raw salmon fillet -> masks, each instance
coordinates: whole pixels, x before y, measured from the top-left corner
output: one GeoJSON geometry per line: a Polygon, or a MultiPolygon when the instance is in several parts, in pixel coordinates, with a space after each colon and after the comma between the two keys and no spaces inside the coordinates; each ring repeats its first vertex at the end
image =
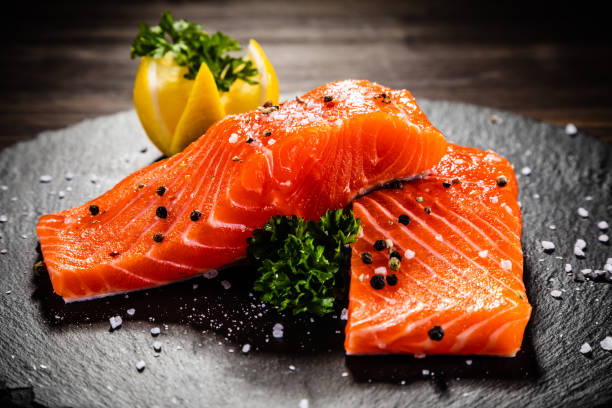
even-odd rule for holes
{"type": "Polygon", "coordinates": [[[481,354],[513,357],[519,349],[531,311],[522,279],[523,263],[521,244],[521,215],[517,200],[518,187],[511,164],[495,153],[449,144],[448,152],[426,177],[405,183],[402,190],[379,190],[356,200],[353,205],[354,215],[362,220],[363,236],[353,245],[349,302],[349,316],[346,328],[345,348],[348,354],[405,353],[450,354],[481,354]],[[396,252],[402,257],[398,271],[391,270],[389,245],[380,251],[374,247],[377,240],[389,240],[396,252]],[[372,264],[366,264],[362,258],[365,252],[372,254],[372,264]],[[502,187],[503,181],[499,176],[507,177],[507,184],[502,187]],[[397,284],[391,285],[394,279],[391,274],[397,276],[397,284]]]}
{"type": "Polygon", "coordinates": [[[408,91],[391,89],[365,81],[342,81],[325,85],[279,107],[269,106],[250,113],[229,116],[218,122],[183,152],[136,172],[116,185],[113,189],[88,203],[72,209],[41,217],[37,229],[43,255],[55,292],[68,301],[151,287],[183,279],[243,258],[246,254],[246,240],[254,229],[262,226],[273,215],[296,215],[310,219],[319,218],[326,210],[344,207],[356,196],[388,180],[413,176],[429,169],[439,161],[446,151],[446,143],[442,134],[430,124],[408,91]]]}

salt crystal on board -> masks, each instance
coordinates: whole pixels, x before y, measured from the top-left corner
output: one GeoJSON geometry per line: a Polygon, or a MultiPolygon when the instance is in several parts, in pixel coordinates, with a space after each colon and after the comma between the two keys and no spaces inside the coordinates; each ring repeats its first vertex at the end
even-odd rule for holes
{"type": "Polygon", "coordinates": [[[122,318],[119,316],[114,316],[109,319],[110,325],[112,330],[114,330],[118,328],[122,325],[122,318]]]}
{"type": "Polygon", "coordinates": [[[583,354],[587,354],[591,352],[592,351],[592,347],[587,343],[586,342],[582,344],[579,351],[583,354]]]}
{"type": "Polygon", "coordinates": [[[555,245],[553,242],[549,241],[542,241],[541,244],[545,252],[546,251],[552,251],[555,249],[555,245]]]}
{"type": "Polygon", "coordinates": [[[218,270],[214,269],[212,269],[205,271],[203,274],[204,277],[208,279],[212,279],[218,276],[218,270]]]}
{"type": "Polygon", "coordinates": [[[600,347],[605,350],[607,351],[611,351],[612,349],[612,337],[608,336],[605,339],[600,342],[600,347]]]}
{"type": "Polygon", "coordinates": [[[136,363],[136,369],[140,372],[144,371],[144,370],[146,366],[145,362],[142,360],[141,360],[136,363]]]}

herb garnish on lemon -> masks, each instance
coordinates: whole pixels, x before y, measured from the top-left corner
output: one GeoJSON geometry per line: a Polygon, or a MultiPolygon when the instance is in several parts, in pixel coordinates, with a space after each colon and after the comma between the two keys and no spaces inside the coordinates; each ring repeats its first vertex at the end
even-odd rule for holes
{"type": "Polygon", "coordinates": [[[134,104],[142,125],[152,142],[165,154],[169,156],[179,152],[204,133],[214,123],[226,115],[253,110],[269,100],[276,104],[279,97],[278,81],[273,68],[256,40],[251,40],[245,57],[234,57],[229,53],[242,49],[237,41],[220,32],[211,35],[202,31],[202,26],[182,20],[174,21],[170,13],[164,12],[158,26],[150,27],[145,23],[141,24],[139,31],[132,45],[131,58],[141,57],[141,62],[136,76],[134,88],[134,104]]]}

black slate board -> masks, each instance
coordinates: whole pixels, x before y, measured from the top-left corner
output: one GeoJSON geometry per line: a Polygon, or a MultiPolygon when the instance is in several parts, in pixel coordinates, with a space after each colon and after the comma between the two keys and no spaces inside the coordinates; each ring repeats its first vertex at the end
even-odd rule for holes
{"type": "Polygon", "coordinates": [[[144,136],[134,112],[126,112],[81,123],[63,130],[43,133],[30,142],[20,143],[0,153],[0,192],[0,213],[9,219],[0,223],[0,268],[0,351],[0,405],[8,403],[29,406],[212,406],[296,407],[306,398],[310,407],[329,406],[533,406],[602,406],[612,401],[612,353],[600,349],[599,342],[612,332],[612,295],[610,283],[575,283],[564,267],[600,269],[612,254],[612,248],[597,241],[599,219],[612,223],[612,146],[583,134],[568,136],[563,129],[504,112],[453,103],[421,101],[422,108],[451,141],[499,152],[514,164],[519,177],[524,223],[525,280],[533,311],[522,350],[515,359],[480,357],[430,357],[416,359],[411,356],[345,357],[342,346],[344,321],[338,318],[293,320],[266,309],[249,295],[249,268],[229,269],[212,281],[202,277],[158,289],[67,305],[52,292],[47,276],[35,277],[31,268],[38,258],[35,226],[38,216],[82,203],[104,192],[126,175],[160,157],[144,136]],[[584,238],[588,243],[586,260],[577,260],[572,253],[576,238],[584,238]],[[124,322],[122,328],[110,333],[108,318],[120,314],[124,322]],[[544,254],[539,241],[551,240],[558,246],[553,254],[544,254]],[[283,339],[272,337],[272,326],[279,321],[285,326],[283,339]],[[577,351],[585,340],[594,348],[591,356],[584,356],[577,351]],[[163,351],[155,358],[151,345],[156,340],[163,342],[163,351]],[[591,211],[585,220],[575,213],[580,206],[591,211]],[[549,295],[554,287],[564,290],[561,300],[549,295]],[[141,359],[147,363],[145,371],[138,374],[135,365],[141,359]],[[523,165],[532,168],[531,176],[519,175],[523,165]],[[44,173],[54,177],[48,184],[38,181],[44,173]],[[149,331],[160,326],[162,334],[154,339],[149,331]],[[252,346],[247,356],[240,351],[246,342],[252,346]],[[68,170],[75,175],[70,182],[63,177],[68,170]],[[232,287],[225,290],[220,281],[228,280],[232,287]],[[137,310],[132,318],[125,313],[128,308],[137,310]],[[500,119],[492,124],[492,113],[500,119]]]}

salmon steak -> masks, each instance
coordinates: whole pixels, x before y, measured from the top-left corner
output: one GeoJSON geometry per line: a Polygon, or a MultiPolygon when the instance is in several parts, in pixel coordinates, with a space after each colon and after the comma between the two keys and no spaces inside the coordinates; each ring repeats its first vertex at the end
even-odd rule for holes
{"type": "Polygon", "coordinates": [[[448,152],[427,176],[405,183],[401,189],[376,191],[353,202],[354,215],[362,220],[363,234],[352,247],[349,315],[346,330],[345,348],[348,354],[409,353],[422,354],[480,354],[513,357],[520,348],[524,331],[531,313],[522,278],[523,262],[521,243],[521,212],[517,202],[518,186],[513,169],[507,160],[492,152],[449,144],[448,152]]]}
{"type": "Polygon", "coordinates": [[[431,168],[444,156],[447,146],[444,136],[430,123],[408,91],[390,89],[371,82],[350,80],[326,84],[280,106],[265,105],[256,111],[225,117],[179,154],[153,164],[130,175],[105,194],[81,206],[41,217],[37,226],[42,253],[55,292],[67,302],[152,287],[184,279],[236,261],[246,256],[247,238],[273,215],[295,215],[309,219],[318,219],[326,210],[345,207],[357,196],[389,180],[414,176],[431,168]]]}

